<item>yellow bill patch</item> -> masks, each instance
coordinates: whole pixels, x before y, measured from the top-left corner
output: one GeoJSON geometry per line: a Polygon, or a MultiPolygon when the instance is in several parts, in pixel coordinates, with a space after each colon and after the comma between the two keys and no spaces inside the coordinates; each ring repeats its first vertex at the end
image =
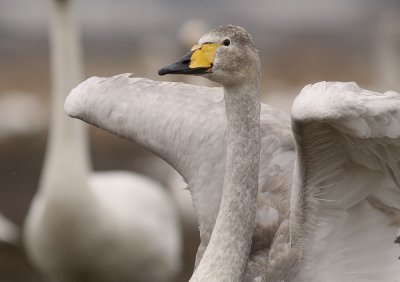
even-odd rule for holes
{"type": "Polygon", "coordinates": [[[194,51],[191,57],[191,61],[189,65],[190,68],[211,68],[215,57],[216,51],[220,44],[206,43],[207,44],[199,45],[194,45],[191,50],[194,51]]]}

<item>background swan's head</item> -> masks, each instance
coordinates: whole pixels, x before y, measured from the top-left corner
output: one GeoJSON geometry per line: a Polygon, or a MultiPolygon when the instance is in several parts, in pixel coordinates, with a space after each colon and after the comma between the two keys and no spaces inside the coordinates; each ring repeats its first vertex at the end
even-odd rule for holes
{"type": "Polygon", "coordinates": [[[260,71],[260,65],[258,53],[255,47],[252,37],[244,28],[231,25],[226,25],[218,27],[201,37],[197,45],[193,46],[190,52],[175,63],[159,70],[159,75],[172,74],[183,74],[202,75],[213,81],[226,85],[234,84],[250,78],[258,78],[260,71]]]}

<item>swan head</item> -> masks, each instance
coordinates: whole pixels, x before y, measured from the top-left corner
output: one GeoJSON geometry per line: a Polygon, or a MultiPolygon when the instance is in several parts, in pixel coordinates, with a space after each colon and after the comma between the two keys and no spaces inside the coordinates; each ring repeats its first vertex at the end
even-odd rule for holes
{"type": "Polygon", "coordinates": [[[251,36],[244,28],[231,25],[225,25],[216,28],[201,37],[198,43],[192,47],[191,51],[176,62],[159,70],[159,75],[172,74],[200,75],[226,86],[227,85],[239,83],[254,75],[259,78],[260,68],[259,56],[251,36]]]}

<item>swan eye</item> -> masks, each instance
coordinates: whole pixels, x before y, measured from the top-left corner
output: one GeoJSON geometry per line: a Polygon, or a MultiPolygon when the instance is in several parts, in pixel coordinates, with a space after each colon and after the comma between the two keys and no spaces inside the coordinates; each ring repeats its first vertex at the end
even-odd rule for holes
{"type": "Polygon", "coordinates": [[[230,44],[230,40],[229,39],[225,39],[223,42],[224,47],[225,46],[229,46],[230,44]]]}

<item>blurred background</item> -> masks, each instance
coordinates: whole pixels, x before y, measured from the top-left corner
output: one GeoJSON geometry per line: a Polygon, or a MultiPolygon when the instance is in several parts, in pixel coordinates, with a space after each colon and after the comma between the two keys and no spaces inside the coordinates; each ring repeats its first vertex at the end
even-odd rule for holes
{"type": "MultiPolygon", "coordinates": [[[[305,0],[301,1],[263,0],[242,1],[236,0],[147,0],[76,0],[75,6],[82,37],[85,66],[85,77],[96,76],[108,76],[127,72],[157,80],[184,80],[184,77],[157,77],[157,70],[181,57],[200,36],[211,28],[223,24],[233,24],[245,27],[253,36],[262,61],[262,83],[263,101],[279,108],[289,113],[292,100],[306,84],[322,80],[356,81],[361,87],[373,90],[400,90],[400,2],[396,0],[305,0]]],[[[49,0],[24,1],[0,0],[0,211],[11,221],[7,228],[21,227],[31,200],[37,188],[46,145],[50,100],[50,81],[48,35],[49,0]]],[[[128,169],[145,174],[166,185],[169,180],[170,169],[167,164],[152,155],[139,146],[95,128],[90,127],[93,166],[95,170],[128,169]]],[[[42,281],[34,271],[21,248],[12,244],[0,243],[0,281],[42,281]]],[[[186,271],[190,272],[198,240],[197,232],[184,230],[185,234],[185,258],[188,264],[186,271]]],[[[207,84],[205,80],[199,78],[189,82],[199,84],[207,84]]]]}

